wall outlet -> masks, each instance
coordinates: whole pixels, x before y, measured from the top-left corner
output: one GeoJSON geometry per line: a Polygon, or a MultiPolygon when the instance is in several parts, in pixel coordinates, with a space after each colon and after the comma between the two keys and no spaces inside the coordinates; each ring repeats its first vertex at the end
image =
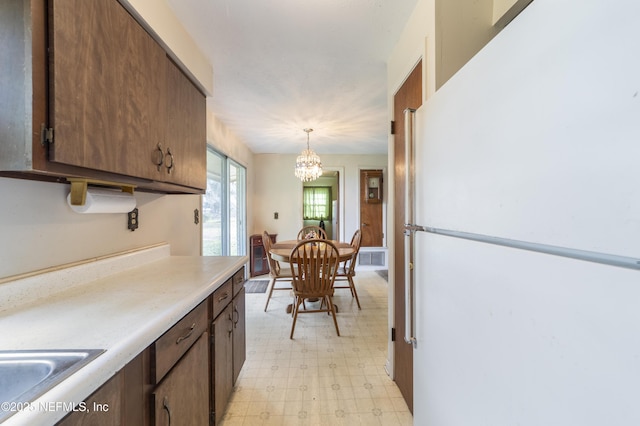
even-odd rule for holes
{"type": "Polygon", "coordinates": [[[274,219],[275,219],[277,220],[279,215],[278,212],[274,212],[274,219]]]}
{"type": "Polygon", "coordinates": [[[135,208],[135,209],[128,213],[128,229],[132,231],[136,231],[134,230],[137,229],[139,225],[139,221],[138,208],[135,208]]]}

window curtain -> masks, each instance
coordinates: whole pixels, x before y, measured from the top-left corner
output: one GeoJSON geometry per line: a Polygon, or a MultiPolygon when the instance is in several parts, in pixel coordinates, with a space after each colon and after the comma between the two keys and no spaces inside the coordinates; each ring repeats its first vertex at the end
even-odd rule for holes
{"type": "Polygon", "coordinates": [[[304,220],[331,220],[331,187],[303,187],[303,212],[304,220]]]}

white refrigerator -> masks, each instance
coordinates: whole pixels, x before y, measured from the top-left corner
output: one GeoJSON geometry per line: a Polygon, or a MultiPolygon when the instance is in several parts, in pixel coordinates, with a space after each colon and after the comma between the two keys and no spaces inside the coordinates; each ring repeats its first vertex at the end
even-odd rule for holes
{"type": "Polygon", "coordinates": [[[407,143],[413,147],[413,176],[409,175],[406,242],[414,254],[407,284],[409,332],[405,339],[414,346],[414,425],[441,426],[640,425],[640,53],[640,2],[629,0],[536,0],[417,111],[407,113],[407,125],[411,130],[407,143]]]}

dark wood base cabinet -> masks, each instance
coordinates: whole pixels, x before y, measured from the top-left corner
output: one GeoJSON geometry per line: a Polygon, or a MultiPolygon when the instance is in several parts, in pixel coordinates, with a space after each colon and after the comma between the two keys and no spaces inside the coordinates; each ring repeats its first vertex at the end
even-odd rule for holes
{"type": "Polygon", "coordinates": [[[243,266],[210,296],[184,317],[95,392],[83,404],[91,410],[72,412],[59,422],[57,426],[104,425],[146,426],[161,425],[219,425],[224,414],[235,383],[246,358],[245,307],[245,271],[243,266]]]}
{"type": "Polygon", "coordinates": [[[153,393],[154,425],[207,425],[209,421],[209,381],[207,375],[202,372],[203,366],[207,366],[209,357],[208,343],[208,333],[205,332],[157,387],[153,393]]]}

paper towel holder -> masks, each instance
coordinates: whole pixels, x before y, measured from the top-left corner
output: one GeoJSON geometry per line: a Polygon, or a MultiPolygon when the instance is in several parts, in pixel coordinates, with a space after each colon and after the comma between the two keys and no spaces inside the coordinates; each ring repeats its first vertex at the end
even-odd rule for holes
{"type": "Polygon", "coordinates": [[[89,185],[94,185],[120,188],[122,192],[126,192],[133,195],[136,185],[126,184],[101,180],[85,178],[74,178],[70,177],[65,179],[71,184],[70,197],[70,204],[74,206],[83,206],[86,201],[87,190],[89,185]]]}

